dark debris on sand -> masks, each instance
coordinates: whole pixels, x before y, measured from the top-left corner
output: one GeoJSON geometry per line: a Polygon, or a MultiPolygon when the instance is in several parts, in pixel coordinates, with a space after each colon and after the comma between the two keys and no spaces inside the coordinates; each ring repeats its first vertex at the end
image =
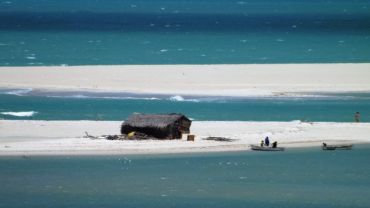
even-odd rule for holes
{"type": "Polygon", "coordinates": [[[235,139],[228,138],[222,137],[209,137],[202,139],[205,140],[218,141],[225,142],[232,142],[237,140],[235,139]]]}

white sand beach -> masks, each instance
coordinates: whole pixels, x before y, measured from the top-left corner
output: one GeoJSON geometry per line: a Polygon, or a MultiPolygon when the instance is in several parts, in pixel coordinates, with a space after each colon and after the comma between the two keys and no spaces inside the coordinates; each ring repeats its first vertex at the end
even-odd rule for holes
{"type": "Polygon", "coordinates": [[[278,141],[279,146],[283,146],[287,148],[302,147],[318,147],[324,142],[331,144],[369,143],[370,123],[337,123],[325,122],[309,123],[297,121],[287,122],[242,122],[204,121],[194,121],[191,128],[191,133],[196,135],[195,141],[188,141],[184,138],[180,140],[138,140],[134,141],[126,140],[121,141],[119,140],[113,141],[102,139],[93,140],[88,138],[83,138],[85,130],[92,135],[119,134],[121,122],[114,121],[23,121],[0,120],[0,155],[66,155],[111,154],[146,154],[169,153],[211,152],[218,151],[248,151],[250,144],[258,144],[265,136],[269,136],[272,141],[278,141]],[[220,141],[209,141],[203,139],[212,136],[234,139],[230,142],[220,141]]]}
{"type": "MultiPolygon", "coordinates": [[[[137,66],[133,65],[121,66],[84,66],[0,67],[0,88],[23,88],[49,90],[73,90],[102,91],[188,95],[255,96],[289,96],[295,93],[337,92],[370,92],[370,64],[276,64],[256,65],[165,65],[137,66]]],[[[322,142],[333,143],[363,143],[369,142],[370,123],[328,123],[280,122],[193,122],[191,130],[196,136],[195,143],[184,140],[158,141],[120,141],[94,140],[83,138],[85,130],[93,135],[118,134],[121,122],[105,121],[18,121],[0,120],[0,155],[85,154],[132,154],[223,151],[247,150],[250,144],[258,144],[260,140],[266,136],[270,136],[273,141],[278,141],[281,146],[291,147],[312,146],[320,146],[322,142]],[[227,137],[236,140],[229,142],[206,141],[202,139],[209,136],[227,137]]]]}
{"type": "Polygon", "coordinates": [[[136,65],[114,66],[53,66],[31,67],[0,67],[0,88],[25,88],[51,90],[80,90],[103,91],[113,91],[141,93],[177,94],[239,96],[261,96],[286,95],[290,93],[314,92],[370,92],[370,64],[243,64],[238,65],[136,65]]]}

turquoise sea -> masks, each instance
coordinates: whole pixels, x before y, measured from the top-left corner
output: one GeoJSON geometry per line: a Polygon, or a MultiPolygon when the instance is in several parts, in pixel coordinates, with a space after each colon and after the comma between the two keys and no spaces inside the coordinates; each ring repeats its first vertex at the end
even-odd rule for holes
{"type": "MultiPolygon", "coordinates": [[[[185,64],[292,63],[362,63],[370,62],[370,0],[364,0],[218,0],[0,0],[0,66],[66,65],[165,64],[185,64]]],[[[77,92],[46,93],[29,89],[0,89],[0,118],[13,119],[78,120],[82,119],[101,120],[123,120],[133,112],[155,113],[181,112],[196,120],[288,121],[295,120],[348,122],[353,120],[353,114],[358,111],[362,113],[362,121],[370,121],[369,93],[332,95],[309,95],[308,97],[278,98],[201,97],[177,95],[153,95],[77,92]]]]}
{"type": "Polygon", "coordinates": [[[370,147],[358,145],[351,151],[323,151],[319,149],[299,149],[276,153],[268,152],[246,152],[173,155],[115,156],[89,156],[11,157],[0,157],[0,207],[8,208],[29,207],[74,207],[78,208],[105,207],[145,208],[166,207],[202,207],[206,208],[239,207],[268,208],[272,207],[293,208],[365,208],[370,207],[370,167],[367,162],[370,155],[370,147]]]}
{"type": "MultiPolygon", "coordinates": [[[[276,63],[370,63],[370,0],[93,0],[0,0],[0,66],[103,65],[132,64],[228,64],[251,63],[265,64],[276,63]]],[[[319,149],[295,149],[277,153],[251,152],[156,155],[56,156],[0,156],[0,208],[41,207],[72,207],[77,208],[108,207],[142,208],[149,207],[202,207],[206,208],[237,207],[267,208],[271,207],[292,208],[370,208],[370,166],[368,160],[370,153],[370,145],[356,145],[352,151],[323,151],[319,149]]],[[[0,89],[0,119],[57,120],[124,120],[133,112],[154,113],[183,113],[194,120],[239,121],[283,121],[302,120],[307,121],[352,122],[354,113],[361,112],[361,122],[370,122],[370,93],[309,94],[292,97],[226,97],[169,95],[98,92],[54,92],[29,89],[0,89]]]]}
{"type": "Polygon", "coordinates": [[[354,122],[354,112],[361,112],[361,122],[370,122],[370,93],[324,94],[310,94],[298,97],[232,97],[198,96],[162,95],[152,94],[114,93],[82,92],[55,92],[24,89],[9,89],[0,91],[0,118],[7,119],[58,120],[112,120],[123,121],[134,112],[147,113],[167,113],[180,112],[195,120],[238,121],[287,121],[298,120],[305,121],[354,122]]]}
{"type": "Polygon", "coordinates": [[[199,0],[0,0],[0,66],[65,65],[104,65],[127,64],[188,64],[285,63],[358,63],[370,61],[370,0],[199,0]]]}

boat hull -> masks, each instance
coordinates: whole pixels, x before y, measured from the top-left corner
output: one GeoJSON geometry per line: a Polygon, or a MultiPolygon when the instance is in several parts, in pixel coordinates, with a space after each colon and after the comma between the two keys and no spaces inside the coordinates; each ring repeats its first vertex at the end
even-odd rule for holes
{"type": "Polygon", "coordinates": [[[252,150],[259,151],[283,151],[286,149],[283,147],[269,147],[263,146],[263,147],[255,145],[252,145],[250,146],[252,150]]]}
{"type": "Polygon", "coordinates": [[[327,146],[322,146],[322,149],[325,150],[351,150],[353,146],[354,145],[325,145],[327,146]]]}

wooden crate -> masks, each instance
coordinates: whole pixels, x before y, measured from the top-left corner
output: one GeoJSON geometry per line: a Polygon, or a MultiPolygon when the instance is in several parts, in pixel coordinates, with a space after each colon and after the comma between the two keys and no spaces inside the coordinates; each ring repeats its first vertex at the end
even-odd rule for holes
{"type": "Polygon", "coordinates": [[[195,137],[195,135],[189,135],[191,134],[187,135],[187,141],[194,141],[195,137]]]}

